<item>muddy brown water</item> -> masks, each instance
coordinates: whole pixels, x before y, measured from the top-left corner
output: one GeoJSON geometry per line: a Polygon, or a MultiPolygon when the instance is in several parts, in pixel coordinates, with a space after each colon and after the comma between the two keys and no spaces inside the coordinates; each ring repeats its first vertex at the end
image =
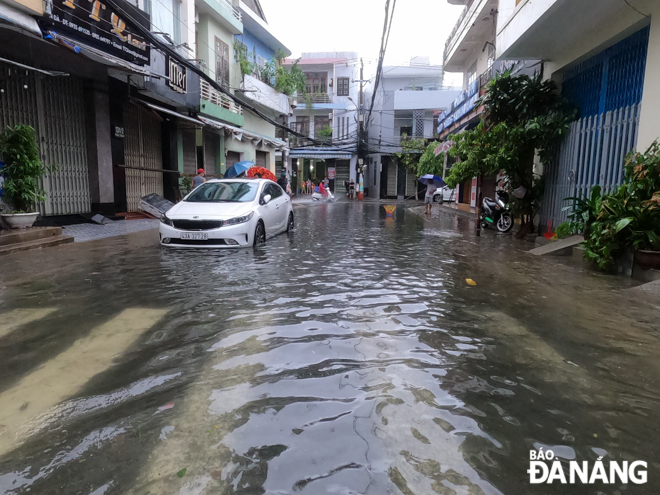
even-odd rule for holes
{"type": "Polygon", "coordinates": [[[262,248],[229,252],[161,250],[154,231],[2,258],[0,272],[0,494],[442,494],[660,494],[659,432],[660,374],[660,303],[629,297],[624,280],[587,270],[577,261],[526,256],[528,245],[488,232],[476,240],[468,218],[443,215],[430,221],[399,207],[391,219],[378,204],[297,206],[297,231],[271,240],[262,248]],[[529,450],[550,448],[564,461],[647,461],[647,484],[537,485],[529,484],[529,450]]]}

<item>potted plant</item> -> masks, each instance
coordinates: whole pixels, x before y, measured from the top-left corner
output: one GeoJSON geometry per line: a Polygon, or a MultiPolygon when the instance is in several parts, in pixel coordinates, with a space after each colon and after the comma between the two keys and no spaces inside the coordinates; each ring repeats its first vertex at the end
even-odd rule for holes
{"type": "Polygon", "coordinates": [[[40,162],[35,130],[30,125],[18,125],[14,127],[7,127],[0,135],[0,154],[4,162],[3,173],[4,177],[3,188],[4,201],[13,206],[14,210],[0,214],[10,228],[25,228],[33,225],[39,215],[35,205],[45,199],[45,193],[39,184],[39,180],[50,170],[40,162]]]}
{"type": "Polygon", "coordinates": [[[638,264],[643,268],[660,268],[660,145],[656,142],[644,153],[630,153],[626,159],[624,183],[615,191],[602,197],[599,211],[585,242],[585,256],[595,262],[602,268],[612,267],[616,258],[621,256],[628,250],[633,250],[638,264]]]}

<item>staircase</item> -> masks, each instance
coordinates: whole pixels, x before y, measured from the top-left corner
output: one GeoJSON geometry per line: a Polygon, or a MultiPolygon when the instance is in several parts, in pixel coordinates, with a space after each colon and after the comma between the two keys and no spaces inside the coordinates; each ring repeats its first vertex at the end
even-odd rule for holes
{"type": "Polygon", "coordinates": [[[0,256],[28,250],[45,248],[73,242],[74,238],[70,236],[63,236],[61,227],[33,227],[26,229],[22,229],[0,230],[0,256]]]}

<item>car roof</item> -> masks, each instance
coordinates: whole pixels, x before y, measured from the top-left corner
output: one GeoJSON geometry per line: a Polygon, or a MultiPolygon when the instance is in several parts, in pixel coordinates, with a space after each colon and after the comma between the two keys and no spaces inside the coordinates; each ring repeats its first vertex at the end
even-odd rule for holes
{"type": "Polygon", "coordinates": [[[268,182],[275,183],[269,179],[261,178],[224,178],[222,179],[211,179],[206,181],[206,183],[225,182],[238,182],[253,183],[255,182],[260,183],[264,183],[268,182]]]}

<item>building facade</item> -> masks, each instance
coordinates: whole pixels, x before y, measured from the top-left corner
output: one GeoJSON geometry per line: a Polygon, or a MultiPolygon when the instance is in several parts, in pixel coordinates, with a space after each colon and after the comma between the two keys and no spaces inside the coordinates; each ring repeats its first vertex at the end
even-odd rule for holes
{"type": "MultiPolygon", "coordinates": [[[[359,77],[359,63],[358,54],[354,52],[319,52],[315,53],[303,53],[298,63],[306,78],[306,86],[304,94],[298,94],[290,123],[291,129],[315,140],[293,138],[291,145],[291,162],[293,182],[296,187],[304,180],[310,179],[317,184],[327,176],[333,191],[343,190],[344,183],[352,179],[356,181],[358,122],[360,104],[359,77]]],[[[290,67],[296,61],[287,59],[286,65],[290,67]]]]}
{"type": "MultiPolygon", "coordinates": [[[[438,114],[446,109],[461,91],[443,87],[443,67],[430,65],[428,57],[414,57],[408,66],[384,66],[381,82],[377,90],[374,107],[368,126],[368,154],[364,176],[364,187],[369,196],[375,198],[415,198],[420,185],[415,174],[406,170],[398,162],[394,154],[402,152],[401,143],[407,139],[435,139],[437,135],[436,127],[438,114]]],[[[373,93],[370,89],[366,99],[370,102],[373,93]]]]}
{"type": "MultiPolygon", "coordinates": [[[[248,87],[239,70],[234,52],[234,36],[243,33],[243,12],[264,14],[257,0],[234,5],[228,1],[196,2],[192,0],[140,0],[136,6],[124,0],[91,3],[78,0],[52,0],[45,2],[1,0],[0,9],[0,127],[28,124],[36,128],[42,161],[54,169],[42,181],[48,197],[40,206],[41,215],[52,216],[99,213],[111,216],[138,209],[140,198],[153,192],[176,202],[182,196],[182,177],[195,175],[197,168],[205,168],[211,176],[223,174],[231,160],[249,159],[275,170],[275,154],[287,148],[275,135],[274,118],[290,112],[288,101],[268,86],[248,87]],[[199,74],[200,67],[230,95],[219,91],[199,74]],[[244,112],[238,93],[245,96],[245,105],[255,111],[244,112]],[[270,101],[279,99],[277,104],[268,106],[270,101]]],[[[285,49],[268,31],[265,20],[254,30],[272,50],[285,49]]]]}
{"type": "Polygon", "coordinates": [[[558,151],[556,161],[545,170],[546,190],[543,201],[540,224],[553,228],[566,219],[564,198],[586,194],[593,185],[600,184],[605,191],[613,190],[623,179],[623,165],[625,154],[632,149],[644,150],[660,136],[660,97],[655,89],[660,69],[660,4],[652,0],[637,0],[630,2],[576,0],[572,1],[552,0],[535,1],[501,0],[497,31],[497,57],[503,60],[535,58],[543,61],[543,75],[556,81],[562,92],[578,110],[578,117],[558,151]]]}

